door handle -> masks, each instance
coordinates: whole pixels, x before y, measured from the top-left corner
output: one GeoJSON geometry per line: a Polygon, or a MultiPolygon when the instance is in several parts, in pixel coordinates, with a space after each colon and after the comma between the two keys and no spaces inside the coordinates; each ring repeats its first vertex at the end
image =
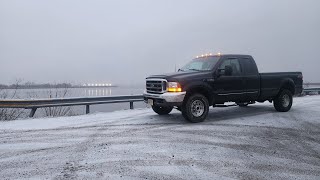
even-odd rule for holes
{"type": "Polygon", "coordinates": [[[208,78],[210,79],[206,79],[203,81],[208,82],[214,82],[214,79],[212,78],[208,78]]]}

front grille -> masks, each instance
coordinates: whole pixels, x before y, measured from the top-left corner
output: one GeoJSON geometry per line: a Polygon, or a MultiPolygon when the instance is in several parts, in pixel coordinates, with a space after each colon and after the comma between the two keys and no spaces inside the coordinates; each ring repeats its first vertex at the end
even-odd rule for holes
{"type": "Polygon", "coordinates": [[[146,83],[146,89],[148,93],[155,93],[160,94],[165,92],[166,90],[166,81],[164,80],[147,80],[146,83]]]}

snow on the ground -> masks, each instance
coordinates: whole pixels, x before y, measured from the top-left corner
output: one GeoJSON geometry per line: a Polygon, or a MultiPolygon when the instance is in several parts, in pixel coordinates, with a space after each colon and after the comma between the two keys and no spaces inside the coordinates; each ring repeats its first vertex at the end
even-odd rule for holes
{"type": "MultiPolygon", "coordinates": [[[[155,115],[151,108],[140,108],[142,109],[129,110],[125,110],[106,113],[98,113],[85,115],[66,117],[59,117],[51,118],[49,117],[33,119],[28,119],[12,121],[0,121],[0,130],[26,130],[47,129],[51,129],[67,127],[74,127],[96,125],[102,123],[116,123],[120,124],[135,123],[160,123],[161,120],[157,122],[145,121],[147,120],[155,115]]],[[[229,107],[225,108],[210,108],[209,117],[207,118],[213,120],[215,124],[219,124],[220,120],[224,120],[226,115],[233,118],[227,118],[228,123],[238,123],[238,119],[246,119],[243,123],[250,125],[267,125],[271,123],[279,123],[276,125],[280,126],[284,125],[294,127],[297,122],[291,121],[287,124],[283,124],[277,119],[272,118],[276,114],[281,115],[282,118],[287,118],[290,114],[279,113],[275,111],[271,103],[266,102],[264,103],[257,103],[253,105],[249,105],[249,108],[229,107]],[[257,118],[266,120],[269,122],[263,122],[257,121],[257,118]],[[245,111],[244,118],[240,113],[245,111]]],[[[300,111],[299,107],[306,108],[311,111],[320,111],[320,96],[307,96],[303,97],[298,97],[294,98],[294,103],[291,111],[295,112],[300,111]]],[[[177,124],[185,120],[180,117],[180,112],[173,110],[174,117],[166,117],[172,119],[177,118],[177,124]]],[[[302,118],[306,118],[313,114],[305,113],[301,114],[302,118]]],[[[174,124],[174,121],[170,122],[174,124]]]]}
{"type": "Polygon", "coordinates": [[[295,97],[291,111],[284,113],[276,112],[272,104],[268,103],[250,105],[246,108],[237,107],[221,108],[211,108],[208,118],[204,123],[192,124],[184,120],[180,112],[175,110],[168,116],[158,116],[150,108],[120,111],[108,113],[99,113],[79,116],[20,120],[5,122],[0,122],[0,179],[49,179],[172,179],[318,179],[320,175],[320,96],[295,97]]]}
{"type": "Polygon", "coordinates": [[[127,110],[118,111],[107,113],[98,113],[85,115],[64,117],[59,117],[51,118],[49,117],[33,119],[28,119],[12,121],[8,121],[0,122],[0,130],[10,129],[11,130],[15,130],[48,129],[52,129],[65,127],[80,126],[86,126],[93,125],[99,123],[118,121],[124,119],[131,117],[135,117],[144,116],[148,114],[152,114],[151,109],[143,108],[145,109],[127,110]]]}

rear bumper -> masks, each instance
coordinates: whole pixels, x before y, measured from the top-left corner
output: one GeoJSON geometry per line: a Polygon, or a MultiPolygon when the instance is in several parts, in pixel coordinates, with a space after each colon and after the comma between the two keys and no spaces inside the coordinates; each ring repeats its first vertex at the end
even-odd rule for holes
{"type": "Polygon", "coordinates": [[[184,98],[186,94],[186,92],[169,93],[157,94],[153,94],[145,92],[144,93],[144,100],[147,104],[148,99],[152,99],[154,101],[154,105],[165,106],[178,106],[182,105],[184,98]]]}
{"type": "Polygon", "coordinates": [[[295,95],[300,95],[303,91],[303,87],[302,86],[300,87],[296,87],[295,90],[295,95]]]}

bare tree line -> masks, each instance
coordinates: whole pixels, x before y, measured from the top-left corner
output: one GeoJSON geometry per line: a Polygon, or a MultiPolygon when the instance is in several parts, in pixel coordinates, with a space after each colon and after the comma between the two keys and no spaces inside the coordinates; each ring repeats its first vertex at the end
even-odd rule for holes
{"type": "MultiPolygon", "coordinates": [[[[35,89],[23,96],[30,99],[49,98],[47,99],[56,98],[63,98],[69,96],[70,94],[69,84],[65,83],[63,87],[62,84],[55,85],[51,85],[46,90],[45,88],[44,94],[40,95],[39,96],[39,92],[35,89]]],[[[27,118],[27,116],[29,112],[29,110],[22,109],[18,108],[0,108],[0,121],[6,121],[10,120],[23,119],[27,118]]],[[[39,116],[47,116],[51,117],[62,116],[70,116],[75,114],[72,107],[48,107],[46,108],[41,108],[41,111],[38,112],[39,116]]],[[[15,89],[11,89],[3,88],[1,85],[0,90],[0,99],[20,99],[19,93],[22,93],[18,90],[20,90],[19,86],[21,82],[22,81],[16,81],[15,85],[10,85],[15,89]]]]}
{"type": "Polygon", "coordinates": [[[40,84],[32,82],[28,82],[24,83],[21,83],[17,85],[16,83],[10,85],[0,84],[0,89],[44,89],[48,88],[49,89],[53,87],[62,88],[69,87],[67,88],[71,88],[74,86],[70,83],[59,83],[55,84],[43,83],[40,84]]]}

